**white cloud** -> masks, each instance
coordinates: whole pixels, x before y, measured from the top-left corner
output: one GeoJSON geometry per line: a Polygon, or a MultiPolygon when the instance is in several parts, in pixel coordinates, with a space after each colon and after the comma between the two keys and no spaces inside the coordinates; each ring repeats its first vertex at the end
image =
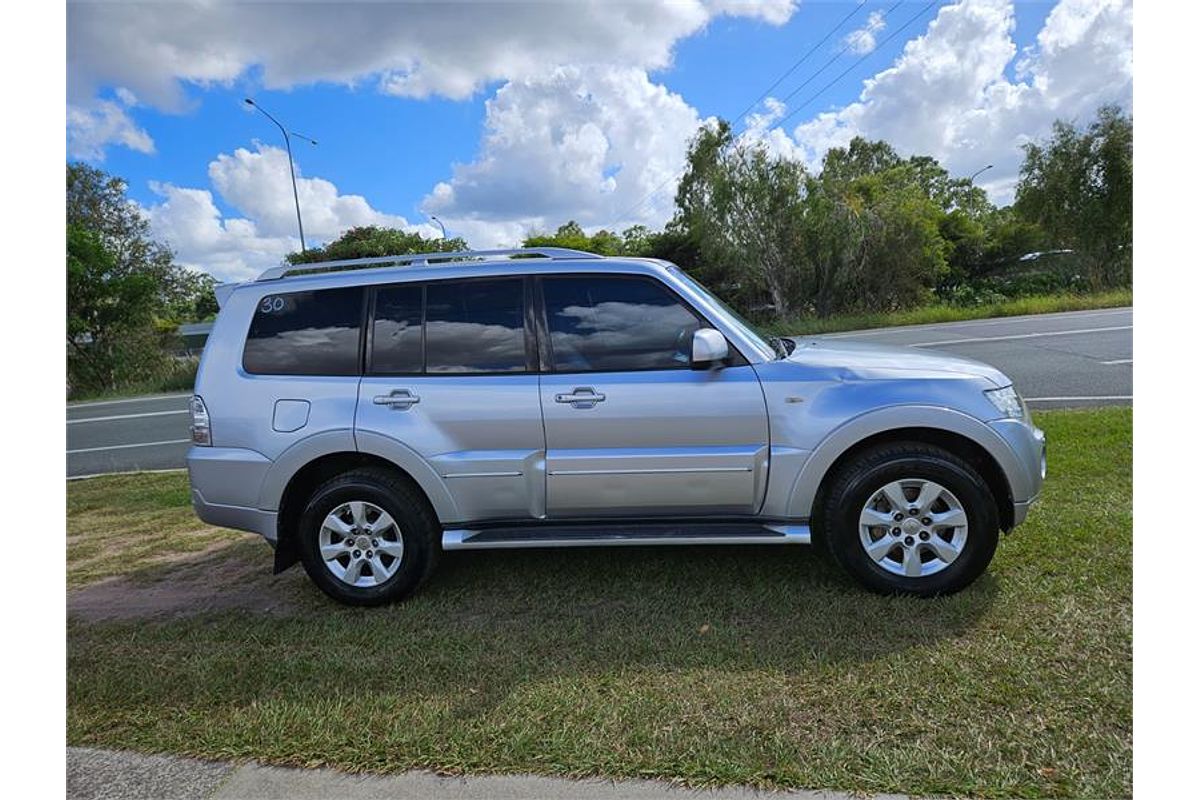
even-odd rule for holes
{"type": "MultiPolygon", "coordinates": [[[[209,164],[209,179],[223,201],[244,216],[226,216],[221,213],[210,190],[155,183],[151,187],[164,200],[145,209],[155,236],[175,249],[179,263],[210,272],[222,280],[242,280],[278,264],[286,253],[300,249],[286,151],[259,144],[254,151],[238,148],[232,155],[221,154],[209,164]]],[[[372,208],[363,196],[341,194],[333,183],[323,179],[301,177],[297,166],[297,187],[308,246],[335,238],[351,226],[376,225],[403,228],[429,237],[438,235],[438,228],[427,224],[410,225],[404,217],[384,213],[372,208]]]]}
{"type": "Polygon", "coordinates": [[[698,113],[680,97],[651,82],[643,69],[593,66],[558,68],[542,76],[510,81],[487,102],[486,129],[478,159],[468,164],[455,166],[451,180],[437,184],[424,200],[421,210],[440,216],[454,232],[465,232],[475,247],[514,243],[530,230],[549,230],[571,217],[583,225],[620,227],[637,222],[661,224],[669,217],[673,206],[672,184],[685,161],[687,144],[701,123],[698,113]]]}
{"type": "Polygon", "coordinates": [[[924,34],[908,42],[894,64],[865,81],[859,99],[839,110],[821,113],[793,129],[792,137],[814,165],[829,147],[845,145],[855,135],[888,140],[904,154],[932,154],[953,172],[964,176],[988,164],[996,165],[981,183],[998,203],[1010,201],[1025,141],[1046,135],[1056,117],[1087,121],[1101,103],[1115,102],[1129,109],[1132,96],[1132,9],[1128,0],[1062,0],[1048,16],[1034,46],[1019,59],[1012,35],[1015,25],[1011,0],[967,0],[942,7],[924,34]],[[1014,65],[1016,81],[1005,72],[1014,65]]]}
{"type": "Polygon", "coordinates": [[[385,93],[420,99],[434,94],[464,100],[490,82],[536,77],[563,64],[606,64],[653,69],[669,66],[674,43],[701,30],[714,16],[727,15],[756,18],[778,26],[791,17],[798,0],[678,0],[668,3],[597,0],[570,2],[479,2],[466,7],[457,3],[314,2],[287,4],[255,2],[225,3],[197,2],[120,3],[70,2],[68,10],[68,97],[75,104],[89,103],[106,86],[126,86],[152,106],[172,112],[187,108],[186,86],[228,85],[249,75],[269,90],[322,82],[373,87],[385,93]]]}
{"type": "Polygon", "coordinates": [[[155,145],[148,133],[136,125],[126,111],[136,104],[136,97],[128,90],[122,87],[116,90],[117,101],[96,99],[81,105],[67,104],[68,139],[67,150],[69,157],[103,161],[107,146],[118,145],[147,154],[155,152],[155,145]]]}
{"type": "Polygon", "coordinates": [[[851,32],[843,39],[843,43],[855,54],[864,55],[875,50],[877,43],[876,35],[886,28],[885,13],[879,9],[870,13],[866,22],[862,27],[851,32]]]}

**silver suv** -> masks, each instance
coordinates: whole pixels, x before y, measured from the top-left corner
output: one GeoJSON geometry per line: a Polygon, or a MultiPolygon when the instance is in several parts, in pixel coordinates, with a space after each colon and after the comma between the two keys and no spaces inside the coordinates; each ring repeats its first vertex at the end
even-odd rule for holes
{"type": "Polygon", "coordinates": [[[195,510],[208,523],[259,533],[274,546],[277,573],[299,560],[321,590],[347,604],[374,604],[406,597],[429,576],[442,550],[617,545],[818,544],[870,590],[927,596],[960,590],[987,569],[1002,531],[1022,523],[1045,478],[1045,442],[1008,378],[988,365],[929,352],[817,339],[764,339],[693,279],[668,262],[541,248],[392,257],[271,269],[256,281],[218,287],[221,307],[197,377],[188,465],[195,510]]]}

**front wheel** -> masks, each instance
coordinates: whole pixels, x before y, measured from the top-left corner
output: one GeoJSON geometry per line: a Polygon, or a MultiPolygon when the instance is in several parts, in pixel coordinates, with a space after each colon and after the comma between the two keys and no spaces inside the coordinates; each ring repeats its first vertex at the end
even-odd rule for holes
{"type": "Polygon", "coordinates": [[[353,605],[376,605],[408,597],[432,571],[439,549],[436,539],[439,527],[423,495],[399,476],[384,470],[362,469],[342,474],[319,487],[313,494],[300,520],[300,558],[308,575],[321,590],[338,601],[353,605]]]}
{"type": "Polygon", "coordinates": [[[898,443],[870,449],[843,466],[834,477],[821,511],[825,544],[836,561],[869,589],[877,592],[910,594],[925,597],[956,592],[969,585],[988,568],[1000,536],[996,502],[986,482],[971,465],[944,449],[918,443],[898,443]]]}

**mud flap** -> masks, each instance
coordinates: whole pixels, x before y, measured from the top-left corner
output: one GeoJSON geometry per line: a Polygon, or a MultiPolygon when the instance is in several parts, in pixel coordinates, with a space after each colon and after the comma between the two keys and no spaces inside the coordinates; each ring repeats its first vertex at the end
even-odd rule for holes
{"type": "Polygon", "coordinates": [[[299,561],[299,557],[298,550],[295,545],[295,537],[291,536],[281,536],[275,548],[273,574],[277,575],[286,570],[299,561]]]}

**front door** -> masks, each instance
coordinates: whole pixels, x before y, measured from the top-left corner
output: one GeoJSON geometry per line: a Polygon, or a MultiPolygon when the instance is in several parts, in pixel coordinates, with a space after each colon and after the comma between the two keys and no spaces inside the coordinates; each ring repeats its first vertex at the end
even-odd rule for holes
{"type": "Polygon", "coordinates": [[[519,277],[437,281],[380,287],[375,290],[369,335],[367,370],[359,389],[356,432],[383,435],[418,453],[438,473],[457,506],[463,522],[491,519],[526,519],[544,515],[544,442],[532,337],[526,343],[526,281],[519,277]]]}
{"type": "Polygon", "coordinates": [[[754,369],[740,359],[721,369],[693,370],[689,364],[692,333],[707,324],[668,287],[650,276],[550,275],[540,280],[547,334],[543,357],[548,369],[541,377],[541,400],[546,439],[546,508],[551,518],[611,516],[701,516],[753,514],[759,509],[765,491],[768,461],[768,433],[765,401],[754,369]]]}

